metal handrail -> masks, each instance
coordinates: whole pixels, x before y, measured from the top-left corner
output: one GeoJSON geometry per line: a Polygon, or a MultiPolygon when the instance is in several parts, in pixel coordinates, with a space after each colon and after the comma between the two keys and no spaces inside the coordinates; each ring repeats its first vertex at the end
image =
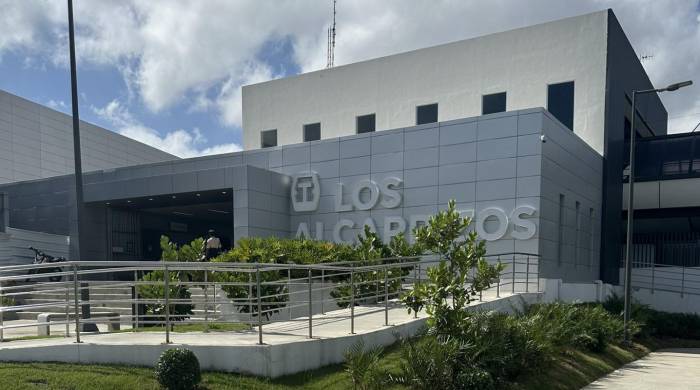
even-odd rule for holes
{"type": "MultiPolygon", "coordinates": [[[[350,312],[337,312],[332,315],[350,319],[350,332],[354,334],[356,317],[384,311],[382,326],[389,326],[388,310],[402,306],[399,298],[405,291],[422,282],[428,269],[441,261],[435,255],[315,264],[263,263],[116,261],[72,261],[51,264],[51,268],[61,268],[60,272],[37,273],[28,275],[29,271],[47,267],[47,265],[25,265],[0,267],[0,296],[15,299],[20,305],[0,307],[0,341],[4,340],[4,330],[32,327],[51,329],[51,325],[65,325],[69,337],[69,326],[74,322],[76,342],[80,342],[82,327],[87,324],[110,324],[128,322],[136,329],[151,325],[164,326],[166,343],[171,342],[171,326],[176,323],[204,323],[206,332],[213,323],[239,323],[258,328],[259,342],[263,342],[264,325],[290,321],[308,323],[308,337],[314,337],[315,315],[327,315],[329,311],[345,307],[350,312]],[[2,317],[17,313],[38,311],[53,313],[46,322],[9,323],[2,317]],[[158,280],[143,280],[143,275],[153,271],[164,272],[158,280]],[[131,276],[131,280],[98,280],[112,274],[131,276]],[[204,280],[188,280],[182,276],[197,273],[204,274],[204,280]],[[163,312],[141,312],[144,307],[163,307],[163,312]],[[84,319],[83,307],[99,315],[84,319]],[[229,273],[237,277],[218,279],[213,276],[221,273],[229,273]],[[278,273],[270,280],[265,280],[269,272],[278,273]],[[61,277],[60,281],[50,282],[51,277],[61,277]],[[183,304],[191,313],[182,314],[183,304]],[[230,289],[238,291],[239,295],[230,295],[230,289]],[[190,295],[180,295],[183,289],[189,291],[190,295]],[[161,296],[153,295],[153,291],[161,291],[161,296]],[[170,279],[173,272],[179,277],[170,279]],[[199,317],[203,308],[204,320],[199,317]]],[[[507,267],[491,289],[500,297],[506,285],[511,292],[539,291],[539,255],[524,253],[506,253],[486,256],[488,262],[503,262],[507,267]]]]}

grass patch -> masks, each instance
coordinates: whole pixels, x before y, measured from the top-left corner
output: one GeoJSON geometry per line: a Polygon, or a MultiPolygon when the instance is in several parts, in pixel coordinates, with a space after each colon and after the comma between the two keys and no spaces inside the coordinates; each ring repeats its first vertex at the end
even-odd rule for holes
{"type": "MultiPolygon", "coordinates": [[[[103,390],[118,389],[160,389],[153,375],[153,369],[148,367],[119,366],[115,365],[87,365],[56,363],[0,363],[0,381],[3,389],[12,390],[36,389],[37,387],[45,389],[93,389],[98,388],[103,390]]],[[[278,390],[303,389],[321,390],[336,389],[352,389],[352,384],[342,365],[332,365],[315,370],[282,377],[273,380],[220,372],[203,372],[201,388],[209,390],[232,389],[278,390]]],[[[387,348],[382,358],[380,366],[390,372],[396,372],[399,359],[398,345],[387,348]]],[[[385,389],[401,389],[401,387],[388,387],[385,389]]]]}
{"type": "MultiPolygon", "coordinates": [[[[159,389],[158,385],[154,378],[152,368],[142,367],[107,365],[86,365],[55,363],[0,363],[0,381],[3,389],[34,389],[38,387],[46,389],[130,389],[159,389]]],[[[601,354],[579,349],[570,349],[563,352],[542,371],[529,373],[521,377],[511,388],[517,390],[550,389],[561,390],[578,389],[626,364],[646,355],[649,351],[661,348],[700,347],[700,340],[660,339],[649,339],[629,347],[614,345],[609,346],[601,354]]],[[[326,390],[331,389],[352,389],[352,384],[342,365],[332,365],[319,369],[278,378],[273,380],[220,372],[203,372],[202,389],[214,390],[225,389],[285,390],[298,389],[326,390]]],[[[386,349],[380,362],[381,368],[390,373],[397,373],[400,357],[398,344],[386,349]]],[[[400,385],[385,389],[403,389],[400,385]]]]}
{"type": "MultiPolygon", "coordinates": [[[[250,325],[242,323],[210,323],[208,326],[208,330],[212,332],[243,331],[252,329],[250,325]]],[[[201,323],[192,323],[188,324],[173,324],[171,332],[179,333],[194,332],[203,332],[207,328],[205,324],[201,323]]],[[[123,333],[150,332],[165,332],[165,326],[151,326],[149,327],[145,327],[122,329],[116,332],[123,333]]]]}

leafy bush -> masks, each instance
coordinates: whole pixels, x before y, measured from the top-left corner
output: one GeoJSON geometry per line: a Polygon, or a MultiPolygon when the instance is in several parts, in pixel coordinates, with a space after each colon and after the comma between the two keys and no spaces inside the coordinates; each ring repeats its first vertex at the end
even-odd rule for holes
{"type": "Polygon", "coordinates": [[[2,296],[0,302],[0,306],[6,307],[7,306],[15,306],[16,304],[16,302],[12,297],[2,296]]]}
{"type": "MultiPolygon", "coordinates": [[[[338,279],[346,282],[331,291],[330,295],[335,298],[338,306],[345,308],[349,307],[354,292],[355,304],[359,305],[372,300],[379,302],[385,289],[392,295],[401,289],[402,277],[408,275],[413,267],[400,267],[401,261],[397,261],[397,267],[384,268],[369,272],[354,272],[351,285],[350,277],[346,275],[338,279]]],[[[352,248],[355,260],[353,266],[372,266],[384,264],[382,259],[407,257],[413,257],[421,254],[420,246],[412,245],[407,242],[403,233],[393,236],[388,245],[383,242],[376,233],[371,231],[366,225],[363,234],[358,236],[358,244],[352,248]]]]}
{"type": "Polygon", "coordinates": [[[385,373],[379,369],[378,365],[383,349],[379,346],[365,350],[365,342],[361,339],[345,352],[345,370],[350,376],[354,389],[363,390],[368,390],[379,389],[384,382],[383,377],[385,373]]]}
{"type": "MultiPolygon", "coordinates": [[[[631,319],[637,324],[640,329],[639,335],[642,337],[667,337],[693,339],[700,339],[700,318],[697,314],[681,313],[671,313],[654,310],[650,306],[641,304],[634,301],[631,305],[631,319]]],[[[603,303],[604,308],[614,315],[622,319],[624,308],[624,299],[614,294],[603,303]]]]}
{"type": "MultiPolygon", "coordinates": [[[[624,326],[621,318],[611,314],[599,305],[552,303],[546,304],[533,305],[527,308],[526,315],[532,317],[546,333],[546,337],[556,346],[572,346],[584,348],[596,352],[603,351],[607,345],[621,341],[624,333],[624,326]]],[[[632,334],[636,334],[639,330],[637,323],[630,323],[632,334]]]]}
{"type": "Polygon", "coordinates": [[[461,217],[455,206],[455,201],[451,199],[447,209],[430,218],[427,225],[418,228],[414,232],[417,245],[422,248],[439,256],[440,261],[437,266],[430,267],[427,272],[428,282],[419,284],[402,298],[410,311],[417,311],[424,307],[429,316],[428,325],[435,333],[446,336],[458,337],[468,316],[466,308],[478,293],[488,288],[498,277],[503,268],[502,264],[490,265],[485,258],[485,243],[479,240],[475,231],[467,232],[472,219],[461,217]]]}
{"type": "MultiPolygon", "coordinates": [[[[202,260],[203,240],[200,238],[180,247],[170,241],[168,237],[162,236],[160,242],[162,253],[162,262],[196,262],[202,260]]],[[[180,284],[181,281],[203,281],[203,271],[169,270],[169,300],[189,300],[192,295],[186,286],[180,284]]],[[[142,285],[138,286],[139,299],[163,300],[165,295],[164,281],[166,272],[157,270],[142,276],[141,281],[158,283],[159,284],[142,285]]],[[[165,322],[165,305],[161,303],[143,304],[144,309],[145,321],[152,321],[165,322]]],[[[170,320],[175,321],[186,320],[193,312],[193,305],[182,303],[169,305],[170,320]]],[[[146,326],[155,325],[146,323],[146,326]]]]}
{"type": "MultiPolygon", "coordinates": [[[[394,236],[388,245],[383,244],[377,235],[366,227],[363,235],[359,236],[357,245],[338,244],[301,238],[293,239],[282,239],[274,237],[258,238],[244,238],[238,241],[236,247],[211,260],[215,262],[226,262],[272,264],[325,264],[351,261],[356,265],[379,265],[381,258],[419,255],[420,250],[407,243],[403,235],[394,236]]],[[[260,272],[263,316],[268,318],[286,305],[288,299],[286,283],[273,283],[288,278],[288,271],[283,268],[264,270],[260,272]]],[[[228,297],[232,299],[240,312],[248,313],[252,309],[252,315],[257,317],[257,305],[249,305],[248,299],[258,296],[255,285],[250,292],[246,284],[250,281],[255,284],[255,274],[230,271],[219,271],[212,276],[215,281],[223,283],[243,283],[243,285],[226,285],[222,286],[228,297]]],[[[355,288],[354,292],[356,305],[366,302],[368,296],[374,296],[377,290],[384,291],[384,270],[374,272],[364,272],[354,275],[355,288]]],[[[348,307],[352,296],[349,274],[341,275],[330,273],[326,280],[341,284],[330,292],[341,307],[348,307]]],[[[388,268],[388,278],[408,274],[409,270],[399,267],[388,268]]],[[[401,280],[391,280],[388,287],[391,294],[397,291],[401,288],[401,280]]],[[[291,278],[306,278],[308,274],[306,270],[293,270],[291,278]]]]}
{"type": "Polygon", "coordinates": [[[432,335],[425,335],[419,338],[403,340],[401,346],[401,358],[398,375],[390,376],[391,382],[399,384],[415,389],[433,390],[468,389],[495,389],[496,384],[491,374],[480,366],[472,364],[468,350],[469,346],[454,339],[440,339],[432,335]]]}
{"type": "Polygon", "coordinates": [[[201,381],[201,375],[200,366],[197,357],[192,351],[182,348],[173,348],[165,351],[161,354],[155,368],[154,374],[159,384],[163,387],[169,390],[194,390],[201,381]]]}

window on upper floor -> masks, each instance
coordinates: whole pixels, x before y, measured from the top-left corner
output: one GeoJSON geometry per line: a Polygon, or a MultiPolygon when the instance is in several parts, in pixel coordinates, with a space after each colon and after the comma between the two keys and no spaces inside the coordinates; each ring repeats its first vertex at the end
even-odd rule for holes
{"type": "Polygon", "coordinates": [[[272,129],[270,130],[266,130],[261,132],[261,148],[266,148],[273,147],[277,146],[277,131],[276,129],[272,129]]]}
{"type": "Polygon", "coordinates": [[[433,103],[435,104],[430,104],[416,107],[416,125],[418,125],[430,123],[434,123],[438,121],[438,103],[433,103]]]}
{"type": "Polygon", "coordinates": [[[506,92],[501,92],[482,96],[482,115],[483,115],[501,112],[506,112],[506,92]]]}
{"type": "Polygon", "coordinates": [[[571,130],[573,130],[574,110],[574,81],[548,85],[547,106],[548,111],[554,115],[559,121],[571,130]]]}
{"type": "Polygon", "coordinates": [[[320,140],[321,138],[321,123],[314,123],[310,124],[303,125],[303,138],[304,142],[320,140]]]}
{"type": "Polygon", "coordinates": [[[356,130],[357,134],[365,133],[369,132],[373,132],[377,129],[375,128],[376,122],[376,114],[367,114],[369,115],[356,116],[356,130]]]}

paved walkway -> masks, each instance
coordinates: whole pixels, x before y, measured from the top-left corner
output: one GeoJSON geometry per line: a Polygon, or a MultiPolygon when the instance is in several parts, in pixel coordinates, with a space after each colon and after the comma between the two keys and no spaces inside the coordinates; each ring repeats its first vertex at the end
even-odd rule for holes
{"type": "Polygon", "coordinates": [[[652,389],[675,390],[700,389],[700,349],[671,349],[651,353],[645,357],[629,364],[594,382],[585,388],[589,390],[607,389],[626,390],[643,390],[652,389]]]}

